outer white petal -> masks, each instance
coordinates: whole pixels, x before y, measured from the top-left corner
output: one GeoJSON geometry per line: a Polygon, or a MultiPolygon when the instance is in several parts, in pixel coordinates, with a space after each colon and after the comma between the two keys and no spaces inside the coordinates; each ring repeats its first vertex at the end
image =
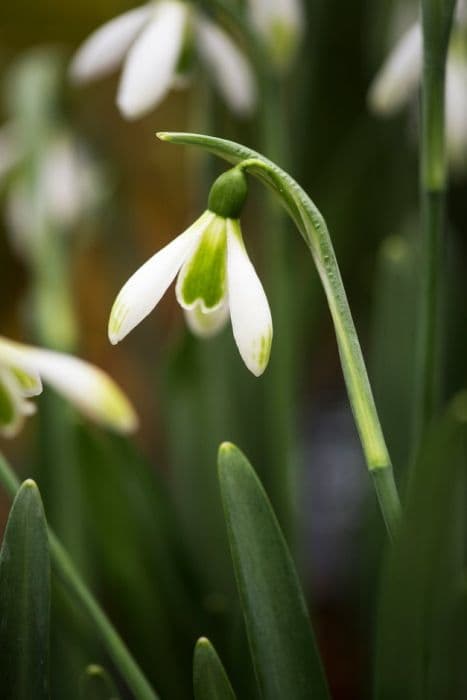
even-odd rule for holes
{"type": "Polygon", "coordinates": [[[388,115],[395,112],[406,103],[415,90],[420,80],[422,68],[422,37],[420,24],[418,23],[411,27],[396,45],[376,76],[370,88],[368,100],[371,109],[375,112],[388,115]]]}
{"type": "Polygon", "coordinates": [[[206,225],[216,216],[210,212],[205,212],[191,227],[158,252],[133,274],[123,287],[117,297],[111,312],[108,329],[109,339],[112,344],[118,343],[153,310],[177,274],[179,270],[195,246],[206,225]]]}
{"type": "Polygon", "coordinates": [[[124,67],[117,99],[118,106],[124,116],[131,119],[142,116],[155,107],[163,98],[171,87],[182,45],[187,17],[187,7],[177,0],[164,0],[156,6],[154,17],[135,42],[129,52],[124,67]]]}
{"type": "Polygon", "coordinates": [[[228,248],[228,283],[230,312],[234,337],[241,356],[249,370],[256,376],[260,376],[268,364],[273,333],[270,309],[263,287],[248,256],[243,243],[238,222],[233,220],[228,220],[227,232],[228,248]]]}
{"type": "Polygon", "coordinates": [[[454,167],[459,169],[466,164],[467,160],[467,63],[459,57],[454,56],[450,56],[447,63],[446,90],[446,123],[448,152],[451,163],[454,167]]]}
{"type": "Polygon", "coordinates": [[[154,11],[153,3],[149,3],[140,7],[125,13],[108,22],[91,34],[78,50],[73,59],[70,68],[71,77],[77,81],[82,82],[98,78],[109,73],[118,67],[131,45],[154,11]]]}
{"type": "Polygon", "coordinates": [[[208,338],[217,334],[225,325],[229,316],[229,308],[227,298],[222,305],[207,313],[203,311],[200,304],[196,304],[194,308],[188,309],[184,309],[184,313],[187,324],[190,330],[196,335],[202,338],[208,338]]]}
{"type": "Polygon", "coordinates": [[[256,93],[254,77],[249,64],[245,57],[227,34],[211,21],[197,16],[196,33],[198,51],[210,69],[219,90],[232,110],[240,114],[247,114],[253,110],[256,100],[256,93]]]}
{"type": "Polygon", "coordinates": [[[137,426],[137,418],[134,410],[127,398],[108,374],[96,367],[76,357],[56,352],[28,346],[24,346],[23,350],[25,361],[38,370],[43,379],[68,400],[81,412],[95,422],[118,432],[127,433],[134,431],[137,426]]]}

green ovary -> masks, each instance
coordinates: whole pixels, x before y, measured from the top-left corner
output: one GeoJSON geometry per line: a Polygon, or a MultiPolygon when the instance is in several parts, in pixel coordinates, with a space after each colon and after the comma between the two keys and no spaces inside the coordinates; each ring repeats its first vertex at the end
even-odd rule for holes
{"type": "Polygon", "coordinates": [[[227,244],[225,220],[218,216],[204,233],[196,250],[182,271],[182,278],[179,292],[181,301],[188,307],[193,306],[196,301],[201,300],[204,310],[212,310],[220,304],[225,296],[226,284],[226,264],[227,244]]]}

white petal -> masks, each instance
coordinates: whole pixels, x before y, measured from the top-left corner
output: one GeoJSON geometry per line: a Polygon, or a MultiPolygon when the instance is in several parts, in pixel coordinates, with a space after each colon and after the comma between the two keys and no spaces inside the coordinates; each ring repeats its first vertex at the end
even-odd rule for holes
{"type": "Polygon", "coordinates": [[[142,116],[155,107],[163,98],[171,87],[182,45],[187,14],[186,6],[176,0],[167,0],[158,4],[153,18],[131,48],[126,59],[119,88],[117,103],[123,115],[130,119],[142,116]]]}
{"type": "Polygon", "coordinates": [[[212,22],[206,19],[198,18],[196,29],[197,42],[199,53],[210,69],[218,88],[231,108],[239,114],[249,114],[254,107],[256,99],[256,93],[253,73],[247,60],[228,35],[212,22]]]}
{"type": "Polygon", "coordinates": [[[137,426],[137,418],[133,408],[127,398],[108,374],[96,367],[78,358],[61,353],[28,346],[24,346],[24,356],[31,366],[36,368],[44,380],[69,401],[82,413],[95,422],[118,432],[127,433],[134,431],[137,426]]]}
{"type": "Polygon", "coordinates": [[[233,220],[228,220],[228,283],[230,312],[234,337],[241,356],[249,370],[256,376],[262,375],[268,363],[272,339],[272,319],[267,299],[264,290],[244,247],[238,222],[233,220]]]}
{"type": "Polygon", "coordinates": [[[206,225],[216,216],[210,212],[205,212],[191,227],[158,252],[133,274],[123,287],[117,297],[110,315],[108,332],[110,341],[113,345],[119,342],[153,310],[177,274],[184,262],[191,253],[206,225]]]}
{"type": "Polygon", "coordinates": [[[395,112],[408,100],[415,90],[420,80],[422,68],[422,37],[420,25],[417,23],[403,36],[392,51],[375,78],[370,88],[368,99],[371,109],[378,113],[390,115],[395,112]]]}
{"type": "Polygon", "coordinates": [[[458,169],[462,168],[467,162],[467,63],[463,60],[455,56],[450,56],[447,63],[446,88],[446,123],[448,154],[452,165],[458,169]]]}
{"type": "Polygon", "coordinates": [[[190,330],[199,337],[204,338],[208,338],[217,334],[225,325],[229,316],[229,308],[227,300],[222,304],[212,311],[207,313],[203,311],[200,303],[196,304],[192,309],[184,309],[185,319],[190,330]]]}
{"type": "Polygon", "coordinates": [[[139,33],[154,12],[154,7],[151,2],[140,7],[127,12],[108,22],[94,32],[79,48],[72,61],[70,68],[71,75],[74,80],[82,82],[101,77],[117,68],[139,33]]]}

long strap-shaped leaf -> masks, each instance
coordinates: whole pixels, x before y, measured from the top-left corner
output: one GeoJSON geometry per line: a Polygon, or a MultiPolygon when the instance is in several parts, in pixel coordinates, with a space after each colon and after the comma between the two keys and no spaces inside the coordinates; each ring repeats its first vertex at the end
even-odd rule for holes
{"type": "Polygon", "coordinates": [[[391,463],[376,410],[360,346],[330,236],[324,218],[306,193],[290,175],[262,155],[240,144],[222,139],[199,134],[164,132],[157,135],[163,140],[173,143],[198,146],[234,164],[239,164],[273,190],[287,210],[303,237],[311,253],[320,277],[328,302],[335,329],[344,376],[367,464],[372,475],[384,518],[390,535],[396,532],[400,516],[400,506],[391,463]]]}
{"type": "Polygon", "coordinates": [[[465,681],[465,658],[456,669],[456,651],[465,655],[464,641],[465,619],[456,628],[454,616],[457,609],[464,614],[465,605],[464,522],[465,445],[467,414],[467,393],[456,398],[442,419],[431,428],[415,468],[408,494],[404,520],[396,542],[389,552],[383,573],[377,637],[375,672],[375,699],[380,700],[428,700],[465,697],[456,685],[465,681]]]}
{"type": "MultiPolygon", "coordinates": [[[[65,588],[83,610],[92,622],[111,658],[132,691],[136,700],[158,700],[158,696],[149,684],[138,665],[116,630],[83,581],[70,558],[58,539],[49,526],[48,531],[48,543],[54,572],[65,588]]],[[[0,482],[6,489],[11,496],[15,496],[20,485],[16,476],[2,455],[0,453],[0,482]]]]}
{"type": "Polygon", "coordinates": [[[232,558],[251,651],[258,682],[263,696],[268,700],[323,700],[329,697],[326,682],[304,599],[290,553],[269,501],[253,469],[243,454],[234,445],[225,443],[219,450],[219,478],[232,558]]]}
{"type": "Polygon", "coordinates": [[[48,698],[50,598],[50,567],[46,521],[38,488],[32,480],[24,481],[17,494],[10,512],[0,555],[0,695],[5,700],[40,700],[48,698]]]}
{"type": "Polygon", "coordinates": [[[207,638],[200,638],[197,643],[195,649],[193,663],[193,684],[195,700],[235,700],[236,697],[222,663],[216,651],[207,638]]]}

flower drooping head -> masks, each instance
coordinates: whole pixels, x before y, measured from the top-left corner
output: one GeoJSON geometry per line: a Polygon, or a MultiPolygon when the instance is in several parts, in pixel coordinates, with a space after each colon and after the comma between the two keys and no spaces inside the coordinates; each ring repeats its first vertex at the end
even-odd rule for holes
{"type": "Polygon", "coordinates": [[[111,378],[105,372],[90,364],[73,356],[15,342],[0,336],[0,435],[7,437],[14,437],[21,428],[25,417],[35,412],[35,405],[28,399],[42,393],[42,378],[72,404],[83,414],[93,421],[120,433],[131,433],[137,428],[137,417],[128,399],[111,378]]]}
{"type": "MultiPolygon", "coordinates": [[[[421,24],[417,20],[398,40],[375,77],[369,89],[368,98],[369,107],[373,112],[382,116],[391,116],[399,111],[416,96],[421,82],[423,58],[423,45],[421,24]]],[[[466,167],[467,161],[467,121],[465,117],[467,109],[467,3],[463,0],[458,0],[456,7],[456,14],[452,30],[446,66],[446,129],[448,156],[455,171],[466,167]]]]}
{"type": "Polygon", "coordinates": [[[227,33],[197,9],[182,0],[152,0],[142,6],[127,12],[106,23],[92,34],[79,49],[71,63],[71,75],[76,82],[84,82],[105,76],[123,64],[123,71],[118,90],[117,103],[120,110],[126,118],[133,119],[143,116],[156,107],[163,99],[171,88],[184,83],[188,75],[192,55],[196,52],[227,103],[236,113],[245,114],[252,111],[255,101],[255,85],[250,66],[242,53],[227,33]]]}
{"type": "Polygon", "coordinates": [[[218,332],[225,324],[230,314],[234,337],[241,356],[249,370],[256,376],[262,375],[268,363],[272,339],[272,319],[265,292],[245,249],[239,219],[247,194],[247,181],[240,164],[220,176],[212,186],[207,209],[196,222],[146,262],[125,284],[114,303],[109,320],[109,340],[115,345],[152,311],[177,275],[176,296],[184,311],[189,328],[198,335],[206,337],[218,332]]]}

